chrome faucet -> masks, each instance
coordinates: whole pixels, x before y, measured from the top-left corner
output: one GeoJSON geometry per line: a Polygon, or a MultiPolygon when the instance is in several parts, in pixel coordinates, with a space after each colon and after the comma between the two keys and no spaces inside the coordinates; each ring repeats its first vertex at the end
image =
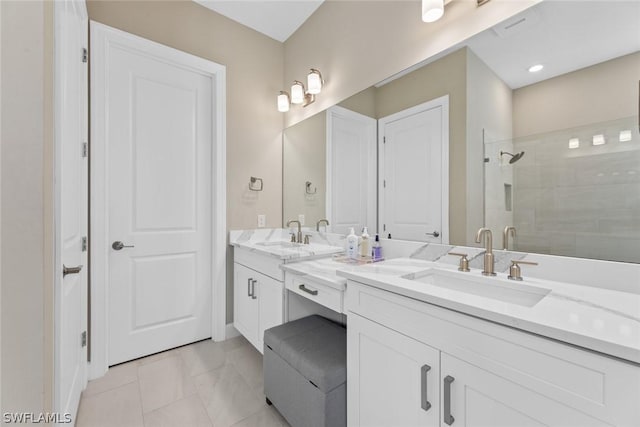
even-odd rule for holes
{"type": "Polygon", "coordinates": [[[495,276],[496,274],[494,271],[494,258],[492,244],[492,234],[490,229],[484,228],[480,228],[476,235],[476,243],[480,243],[484,235],[485,246],[484,263],[484,269],[482,272],[483,275],[488,276],[495,276]]]}
{"type": "Polygon", "coordinates": [[[302,243],[303,239],[302,237],[301,224],[299,220],[289,220],[287,223],[287,227],[291,227],[289,226],[293,223],[297,223],[298,227],[297,236],[295,242],[298,243],[302,243]]]}
{"type": "Polygon", "coordinates": [[[325,223],[325,226],[327,226],[329,225],[329,221],[326,219],[320,219],[318,222],[317,220],[316,229],[319,233],[320,230],[320,227],[321,223],[325,223]]]}
{"type": "Polygon", "coordinates": [[[506,226],[503,231],[503,249],[508,251],[509,235],[510,233],[512,237],[512,241],[515,243],[516,234],[516,230],[515,227],[511,226],[506,226]]]}

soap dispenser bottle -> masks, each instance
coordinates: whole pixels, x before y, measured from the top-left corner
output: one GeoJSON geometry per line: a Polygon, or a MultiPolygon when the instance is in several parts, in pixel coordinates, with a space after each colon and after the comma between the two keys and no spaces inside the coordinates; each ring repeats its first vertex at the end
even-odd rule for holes
{"type": "Polygon", "coordinates": [[[370,256],[371,247],[370,242],[370,237],[368,233],[368,228],[365,226],[362,233],[361,237],[360,250],[360,256],[362,257],[366,257],[370,256]]]}
{"type": "Polygon", "coordinates": [[[358,259],[358,236],[356,235],[353,227],[351,227],[349,235],[346,238],[347,245],[346,250],[347,257],[351,259],[358,259]]]}
{"type": "Polygon", "coordinates": [[[379,236],[380,235],[376,234],[374,244],[373,242],[372,249],[372,255],[373,261],[377,261],[382,259],[382,247],[380,243],[379,236]]]}

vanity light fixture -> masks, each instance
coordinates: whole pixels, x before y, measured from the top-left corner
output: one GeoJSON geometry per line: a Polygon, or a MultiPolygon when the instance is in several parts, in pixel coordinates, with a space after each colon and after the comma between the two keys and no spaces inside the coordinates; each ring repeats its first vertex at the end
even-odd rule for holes
{"type": "Polygon", "coordinates": [[[606,141],[604,135],[602,134],[598,134],[593,136],[592,143],[594,146],[603,145],[604,145],[606,141]]]}
{"type": "Polygon", "coordinates": [[[537,64],[530,67],[529,67],[528,71],[532,73],[538,72],[542,70],[545,67],[541,64],[537,64]]]}
{"type": "Polygon", "coordinates": [[[569,149],[574,149],[579,148],[580,144],[579,138],[570,138],[569,141],[569,149]]]}
{"type": "Polygon", "coordinates": [[[278,111],[281,112],[285,112],[289,111],[290,105],[290,98],[289,94],[285,91],[280,91],[280,92],[277,98],[277,103],[278,111]]]}
{"type": "Polygon", "coordinates": [[[322,76],[319,70],[312,68],[307,76],[307,81],[308,93],[315,95],[320,93],[324,82],[323,81],[322,76]]]}
{"type": "Polygon", "coordinates": [[[619,141],[622,142],[626,142],[631,141],[632,137],[631,132],[630,130],[621,130],[619,136],[619,141]]]}
{"type": "Polygon", "coordinates": [[[288,112],[291,104],[301,104],[304,108],[315,101],[315,95],[320,93],[324,84],[324,81],[319,70],[311,68],[307,78],[307,89],[302,81],[294,80],[289,93],[281,90],[277,97],[277,103],[278,111],[283,112],[288,112]]]}

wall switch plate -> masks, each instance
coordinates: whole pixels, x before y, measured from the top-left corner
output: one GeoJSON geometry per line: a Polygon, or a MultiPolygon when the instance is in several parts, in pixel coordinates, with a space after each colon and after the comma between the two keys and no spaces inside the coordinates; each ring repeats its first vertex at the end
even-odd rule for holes
{"type": "Polygon", "coordinates": [[[266,227],[266,215],[262,214],[260,214],[257,216],[257,220],[258,228],[262,228],[266,227]]]}
{"type": "Polygon", "coordinates": [[[299,221],[301,226],[304,226],[305,224],[305,215],[303,214],[299,214],[298,217],[298,221],[299,221]]]}

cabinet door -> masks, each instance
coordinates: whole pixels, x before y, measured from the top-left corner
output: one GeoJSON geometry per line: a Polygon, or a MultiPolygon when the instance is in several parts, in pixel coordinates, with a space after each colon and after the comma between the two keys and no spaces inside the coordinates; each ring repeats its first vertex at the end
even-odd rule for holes
{"type": "Polygon", "coordinates": [[[435,349],[359,316],[350,313],[348,321],[347,381],[348,399],[348,426],[374,427],[437,426],[439,422],[439,352],[435,349]]]}
{"type": "Polygon", "coordinates": [[[445,353],[441,353],[441,373],[442,427],[449,425],[470,427],[479,426],[503,427],[554,426],[576,426],[585,427],[610,425],[600,420],[592,417],[508,380],[496,374],[477,367],[445,353]]]}
{"type": "Polygon", "coordinates": [[[257,346],[259,317],[258,302],[257,292],[254,290],[256,286],[252,284],[252,280],[256,280],[260,274],[235,262],[234,267],[234,326],[248,341],[257,346]]]}
{"type": "Polygon", "coordinates": [[[261,274],[256,279],[255,288],[255,292],[258,297],[259,307],[259,321],[257,346],[259,351],[262,353],[264,349],[263,343],[265,330],[283,323],[283,283],[261,274]]]}

